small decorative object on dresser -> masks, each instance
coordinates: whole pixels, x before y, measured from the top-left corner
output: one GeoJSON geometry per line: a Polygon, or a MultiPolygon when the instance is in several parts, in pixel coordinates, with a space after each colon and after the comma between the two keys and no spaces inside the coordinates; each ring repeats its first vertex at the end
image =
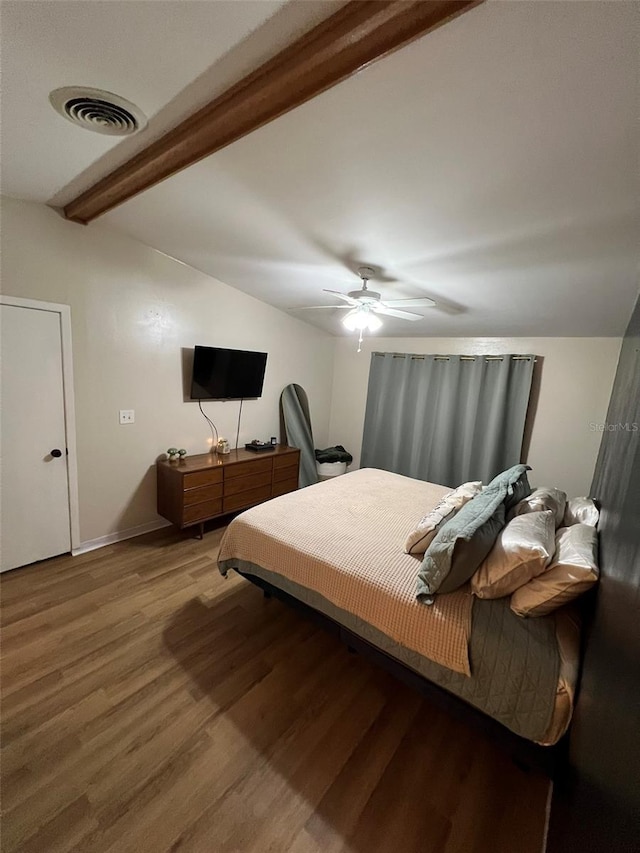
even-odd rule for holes
{"type": "Polygon", "coordinates": [[[216,451],[218,454],[225,455],[230,454],[231,450],[229,442],[225,437],[219,437],[217,443],[216,447],[216,451]]]}
{"type": "Polygon", "coordinates": [[[296,448],[280,445],[272,448],[259,459],[251,452],[241,449],[222,456],[209,453],[184,458],[179,466],[167,460],[157,462],[157,512],[181,528],[199,525],[201,538],[205,521],[250,507],[297,489],[300,451],[296,448]]]}

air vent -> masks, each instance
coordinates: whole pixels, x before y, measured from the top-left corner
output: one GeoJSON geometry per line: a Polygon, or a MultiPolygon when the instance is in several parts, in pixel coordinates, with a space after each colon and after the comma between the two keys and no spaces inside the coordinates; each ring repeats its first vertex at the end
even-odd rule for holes
{"type": "Polygon", "coordinates": [[[64,87],[51,92],[49,99],[55,110],[61,115],[78,126],[101,134],[119,136],[130,135],[144,128],[147,123],[147,119],[139,108],[125,99],[113,93],[97,89],[76,87],[64,87]]]}

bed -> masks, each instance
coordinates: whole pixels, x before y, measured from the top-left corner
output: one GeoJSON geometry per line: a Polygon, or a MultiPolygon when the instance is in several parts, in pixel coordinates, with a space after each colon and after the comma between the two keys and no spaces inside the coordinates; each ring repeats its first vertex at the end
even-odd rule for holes
{"type": "Polygon", "coordinates": [[[421,560],[403,552],[407,532],[450,490],[441,486],[374,469],[362,469],[272,500],[242,513],[231,522],[222,540],[218,564],[223,576],[232,569],[266,589],[275,590],[319,613],[357,640],[399,666],[399,670],[445,691],[501,725],[520,740],[546,748],[558,743],[566,731],[572,714],[578,667],[579,629],[575,612],[564,609],[543,618],[522,619],[509,609],[509,599],[476,600],[466,586],[450,594],[437,596],[434,605],[427,606],[416,601],[416,576],[421,560]]]}

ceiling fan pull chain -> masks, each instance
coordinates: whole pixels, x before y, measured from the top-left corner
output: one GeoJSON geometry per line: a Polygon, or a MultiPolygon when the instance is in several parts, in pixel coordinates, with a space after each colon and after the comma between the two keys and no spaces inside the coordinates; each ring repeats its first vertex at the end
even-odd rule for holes
{"type": "Polygon", "coordinates": [[[361,327],[359,335],[358,347],[357,352],[360,353],[362,348],[361,345],[362,345],[363,337],[363,330],[361,327]]]}

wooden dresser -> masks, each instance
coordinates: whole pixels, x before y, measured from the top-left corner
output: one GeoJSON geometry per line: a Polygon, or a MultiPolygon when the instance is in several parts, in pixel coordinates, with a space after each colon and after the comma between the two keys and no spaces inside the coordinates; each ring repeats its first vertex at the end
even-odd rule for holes
{"type": "Polygon", "coordinates": [[[189,456],[179,462],[161,461],[157,462],[157,512],[180,528],[199,525],[201,537],[205,521],[252,506],[294,490],[298,488],[299,449],[281,445],[272,450],[256,453],[241,449],[226,455],[208,454],[189,456]]]}

